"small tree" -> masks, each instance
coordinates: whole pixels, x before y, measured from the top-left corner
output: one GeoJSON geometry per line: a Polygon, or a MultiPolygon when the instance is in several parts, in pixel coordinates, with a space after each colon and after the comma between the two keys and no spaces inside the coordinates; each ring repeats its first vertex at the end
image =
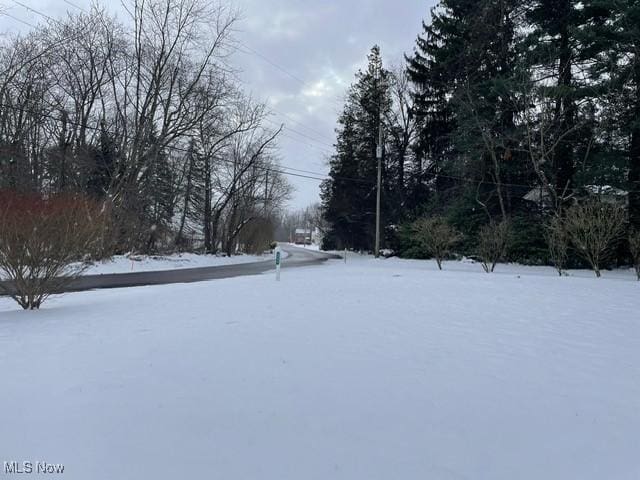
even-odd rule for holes
{"type": "Polygon", "coordinates": [[[567,260],[568,256],[569,238],[562,218],[556,215],[552,217],[546,227],[545,238],[547,242],[550,258],[559,275],[562,276],[567,260]]]}
{"type": "Polygon", "coordinates": [[[72,196],[57,196],[45,198],[35,194],[21,194],[13,192],[0,192],[0,291],[10,296],[24,309],[39,309],[41,305],[51,294],[60,292],[87,268],[87,262],[104,249],[102,236],[105,231],[108,214],[104,208],[85,199],[72,196]]]}
{"type": "Polygon", "coordinates": [[[634,267],[637,275],[638,280],[640,281],[640,231],[636,231],[631,233],[628,240],[629,240],[630,251],[632,255],[634,267]]]}
{"type": "Polygon", "coordinates": [[[567,212],[565,218],[565,227],[571,243],[577,251],[591,266],[597,277],[601,277],[601,266],[611,255],[616,242],[622,237],[624,231],[625,213],[621,207],[611,204],[595,201],[589,202],[572,206],[567,212]]]}
{"type": "Polygon", "coordinates": [[[424,246],[427,251],[435,258],[439,269],[442,270],[442,262],[449,254],[452,247],[462,239],[462,234],[446,222],[444,218],[438,216],[434,217],[420,219],[415,222],[412,227],[414,235],[417,241],[424,246]]]}
{"type": "Polygon", "coordinates": [[[498,223],[492,221],[491,223],[482,227],[479,232],[478,253],[481,260],[484,271],[488,273],[494,272],[496,264],[504,257],[509,243],[510,231],[510,227],[509,222],[504,220],[498,223]]]}

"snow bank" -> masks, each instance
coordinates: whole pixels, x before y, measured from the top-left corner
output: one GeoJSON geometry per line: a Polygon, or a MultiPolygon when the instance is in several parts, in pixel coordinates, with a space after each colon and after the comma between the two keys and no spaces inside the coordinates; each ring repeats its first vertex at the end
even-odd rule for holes
{"type": "Polygon", "coordinates": [[[92,275],[137,272],[156,271],[205,267],[258,262],[271,259],[270,255],[236,255],[231,257],[227,257],[212,255],[200,255],[188,253],[184,253],[165,256],[115,256],[108,260],[93,264],[83,275],[92,275]]]}
{"type": "Polygon", "coordinates": [[[429,262],[351,260],[303,269],[283,270],[280,284],[270,274],[205,283],[79,293],[55,299],[40,312],[19,312],[5,299],[0,299],[0,360],[5,388],[0,400],[0,451],[6,460],[35,460],[65,464],[65,479],[215,478],[228,479],[319,480],[336,479],[637,480],[640,476],[637,439],[640,428],[640,285],[630,279],[558,278],[551,272],[525,268],[489,275],[477,271],[436,271],[429,262]]]}

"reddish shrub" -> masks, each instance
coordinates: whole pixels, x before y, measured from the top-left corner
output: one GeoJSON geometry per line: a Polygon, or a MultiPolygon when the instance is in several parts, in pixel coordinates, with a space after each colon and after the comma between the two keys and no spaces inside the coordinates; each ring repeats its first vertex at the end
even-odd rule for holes
{"type": "Polygon", "coordinates": [[[3,190],[0,194],[0,281],[0,291],[9,295],[25,309],[38,309],[44,300],[52,294],[63,291],[65,286],[85,270],[88,262],[103,250],[103,237],[108,221],[109,214],[104,207],[80,196],[58,195],[46,198],[38,194],[26,194],[3,190]]]}

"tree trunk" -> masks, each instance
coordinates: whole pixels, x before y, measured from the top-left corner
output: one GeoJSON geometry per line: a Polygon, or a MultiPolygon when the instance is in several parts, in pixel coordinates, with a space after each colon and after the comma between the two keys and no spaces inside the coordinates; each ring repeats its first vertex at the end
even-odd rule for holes
{"type": "MultiPolygon", "coordinates": [[[[561,134],[570,130],[575,126],[575,104],[571,94],[567,93],[573,84],[572,63],[572,54],[570,42],[570,35],[568,27],[570,4],[569,0],[563,0],[563,6],[562,10],[566,15],[565,24],[560,35],[560,48],[558,85],[560,91],[556,100],[556,115],[559,123],[557,131],[561,134]]],[[[575,170],[573,150],[573,135],[569,136],[561,141],[555,154],[556,191],[558,195],[564,197],[570,191],[575,170]]]]}
{"type": "Polygon", "coordinates": [[[194,163],[194,154],[193,150],[191,150],[188,162],[187,182],[185,192],[184,207],[181,216],[180,224],[178,232],[175,243],[177,245],[185,244],[184,231],[186,223],[186,219],[189,211],[189,207],[191,202],[192,180],[194,163]]]}
{"type": "Polygon", "coordinates": [[[212,203],[211,192],[212,188],[211,183],[211,160],[209,156],[204,159],[204,176],[205,174],[204,183],[205,192],[204,203],[204,214],[203,218],[204,224],[204,232],[205,252],[208,254],[215,254],[214,235],[214,226],[212,223],[212,203]]]}
{"type": "Polygon", "coordinates": [[[629,160],[629,171],[628,175],[629,189],[629,215],[631,224],[636,230],[640,230],[640,59],[636,59],[634,75],[636,94],[634,112],[633,126],[631,134],[631,140],[629,160]]]}

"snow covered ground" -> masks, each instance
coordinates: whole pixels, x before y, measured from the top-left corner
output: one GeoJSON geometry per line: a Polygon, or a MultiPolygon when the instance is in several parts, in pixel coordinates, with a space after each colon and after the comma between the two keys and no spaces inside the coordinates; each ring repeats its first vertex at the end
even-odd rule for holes
{"type": "Polygon", "coordinates": [[[201,255],[186,253],[162,256],[115,256],[110,259],[103,262],[97,262],[84,272],[84,275],[93,275],[119,273],[141,272],[206,267],[258,262],[272,259],[270,255],[238,255],[230,257],[226,257],[213,255],[201,255]]]}
{"type": "Polygon", "coordinates": [[[270,274],[203,283],[79,293],[53,299],[41,312],[19,312],[7,299],[0,299],[0,365],[5,389],[0,397],[0,461],[43,461],[65,464],[64,479],[168,479],[185,478],[303,480],[317,479],[554,480],[638,480],[640,470],[640,284],[624,272],[597,281],[587,272],[559,279],[552,270],[499,265],[496,275],[483,274],[479,265],[448,263],[444,272],[437,272],[433,263],[352,257],[317,267],[283,270],[280,284],[270,274]]]}

